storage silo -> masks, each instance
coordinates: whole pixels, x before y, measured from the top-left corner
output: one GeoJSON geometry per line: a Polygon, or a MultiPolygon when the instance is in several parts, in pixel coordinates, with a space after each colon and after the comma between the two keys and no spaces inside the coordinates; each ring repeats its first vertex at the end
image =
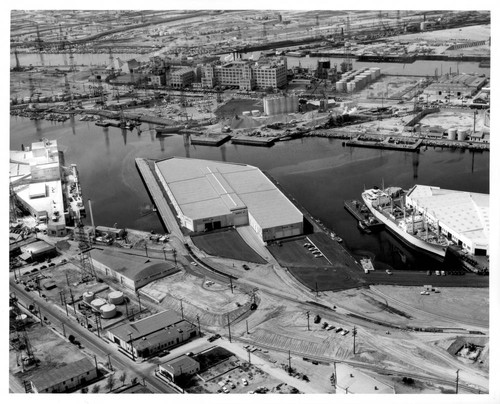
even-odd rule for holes
{"type": "Polygon", "coordinates": [[[460,141],[465,141],[467,136],[467,130],[463,129],[459,129],[458,131],[457,129],[457,140],[460,141]]]}
{"type": "Polygon", "coordinates": [[[293,102],[292,97],[285,97],[285,102],[286,106],[285,111],[287,113],[295,112],[293,110],[293,102]]]}
{"type": "Polygon", "coordinates": [[[97,298],[91,302],[91,306],[98,310],[103,306],[106,305],[106,301],[105,300],[101,298],[97,298]]]}
{"type": "Polygon", "coordinates": [[[356,84],[352,81],[347,83],[347,92],[353,92],[355,89],[356,84]]]}
{"type": "Polygon", "coordinates": [[[292,97],[292,105],[293,109],[292,112],[297,112],[299,108],[299,100],[298,96],[294,95],[292,97]]]}
{"type": "Polygon", "coordinates": [[[89,303],[91,303],[94,299],[95,294],[93,293],[94,292],[88,291],[84,293],[82,297],[84,302],[89,303]]]}
{"type": "Polygon", "coordinates": [[[336,82],[336,89],[338,92],[342,92],[346,91],[346,82],[343,80],[339,80],[341,81],[336,82]]]}
{"type": "Polygon", "coordinates": [[[259,110],[252,110],[251,113],[251,115],[257,117],[261,115],[261,111],[259,110]]]}
{"type": "Polygon", "coordinates": [[[455,129],[448,129],[448,140],[456,140],[457,134],[457,130],[455,129]]]}
{"type": "Polygon", "coordinates": [[[107,319],[114,317],[116,314],[116,306],[113,304],[105,304],[100,307],[102,318],[107,319]]]}
{"type": "Polygon", "coordinates": [[[124,299],[124,295],[123,292],[119,291],[115,291],[108,294],[108,303],[116,305],[116,304],[120,304],[122,303],[124,299]]]}

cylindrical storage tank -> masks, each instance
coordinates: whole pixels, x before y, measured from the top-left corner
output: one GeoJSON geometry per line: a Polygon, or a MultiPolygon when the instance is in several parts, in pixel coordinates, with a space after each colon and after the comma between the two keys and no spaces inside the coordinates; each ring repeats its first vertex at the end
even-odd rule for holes
{"type": "Polygon", "coordinates": [[[120,304],[122,303],[124,299],[124,295],[123,292],[119,291],[115,291],[108,294],[108,303],[116,305],[116,304],[120,304]]]}
{"type": "Polygon", "coordinates": [[[297,112],[299,108],[299,99],[295,94],[292,98],[293,110],[293,112],[297,112]]]}
{"type": "Polygon", "coordinates": [[[346,83],[342,81],[338,81],[337,83],[336,81],[336,90],[340,92],[343,91],[344,91],[346,83]]]}
{"type": "Polygon", "coordinates": [[[251,114],[251,112],[249,111],[243,111],[242,114],[244,116],[250,116],[251,114]]]}
{"type": "Polygon", "coordinates": [[[105,300],[101,298],[97,298],[91,302],[91,307],[92,305],[95,309],[99,310],[102,306],[106,305],[106,301],[105,300]]]}
{"type": "Polygon", "coordinates": [[[457,140],[460,141],[465,141],[467,136],[467,130],[463,129],[459,129],[458,131],[457,129],[457,140]]]}
{"type": "Polygon", "coordinates": [[[347,92],[353,92],[355,90],[355,86],[356,86],[354,82],[348,82],[347,85],[347,92]]]}
{"type": "Polygon", "coordinates": [[[456,140],[457,134],[457,130],[455,129],[449,129],[448,132],[448,140],[456,140]]]}
{"type": "Polygon", "coordinates": [[[84,302],[89,303],[91,303],[94,299],[95,294],[92,292],[88,291],[84,293],[82,297],[84,302]]]}
{"type": "Polygon", "coordinates": [[[270,98],[267,99],[268,105],[268,115],[275,115],[276,113],[276,109],[274,99],[270,98]]]}
{"type": "Polygon", "coordinates": [[[261,114],[260,110],[252,110],[251,112],[252,116],[260,116],[261,114]]]}
{"type": "Polygon", "coordinates": [[[114,317],[116,314],[116,306],[113,304],[106,304],[100,307],[102,318],[107,319],[114,317]]]}
{"type": "Polygon", "coordinates": [[[286,103],[286,113],[290,113],[294,112],[293,105],[293,101],[292,97],[285,97],[286,103]]]}
{"type": "Polygon", "coordinates": [[[27,323],[28,317],[26,314],[21,314],[16,317],[16,321],[21,321],[19,322],[27,323]]]}

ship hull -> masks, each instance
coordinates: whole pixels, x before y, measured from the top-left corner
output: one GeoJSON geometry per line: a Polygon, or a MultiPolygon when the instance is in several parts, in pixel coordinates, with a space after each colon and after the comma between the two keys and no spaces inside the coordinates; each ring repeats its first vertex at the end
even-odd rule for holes
{"type": "Polygon", "coordinates": [[[373,207],[369,201],[368,201],[362,196],[364,202],[372,214],[380,221],[385,224],[388,229],[397,237],[402,241],[409,246],[430,254],[435,257],[444,258],[446,254],[447,247],[443,246],[440,246],[428,243],[408,233],[399,227],[398,224],[388,218],[382,213],[373,207]]]}

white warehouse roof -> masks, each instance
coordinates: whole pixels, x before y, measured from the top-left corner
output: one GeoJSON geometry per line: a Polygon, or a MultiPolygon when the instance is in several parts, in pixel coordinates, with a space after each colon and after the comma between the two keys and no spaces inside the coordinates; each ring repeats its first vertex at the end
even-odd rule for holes
{"type": "Polygon", "coordinates": [[[484,194],[442,189],[436,187],[421,185],[416,185],[406,196],[410,200],[420,208],[427,211],[427,214],[433,217],[443,224],[454,230],[457,234],[461,234],[471,240],[481,244],[488,244],[490,227],[489,216],[489,194],[484,194]]]}
{"type": "Polygon", "coordinates": [[[258,168],[246,164],[229,163],[206,160],[173,157],[156,163],[157,167],[171,191],[183,214],[193,219],[204,218],[230,214],[233,209],[247,209],[262,229],[302,222],[303,218],[302,214],[276,187],[258,168]]]}

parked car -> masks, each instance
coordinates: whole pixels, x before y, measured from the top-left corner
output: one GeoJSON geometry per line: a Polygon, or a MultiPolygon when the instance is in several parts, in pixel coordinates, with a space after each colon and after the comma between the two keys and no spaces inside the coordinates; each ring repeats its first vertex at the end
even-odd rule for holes
{"type": "Polygon", "coordinates": [[[242,266],[245,270],[249,271],[247,270],[250,270],[249,266],[245,264],[243,264],[242,266]]]}

